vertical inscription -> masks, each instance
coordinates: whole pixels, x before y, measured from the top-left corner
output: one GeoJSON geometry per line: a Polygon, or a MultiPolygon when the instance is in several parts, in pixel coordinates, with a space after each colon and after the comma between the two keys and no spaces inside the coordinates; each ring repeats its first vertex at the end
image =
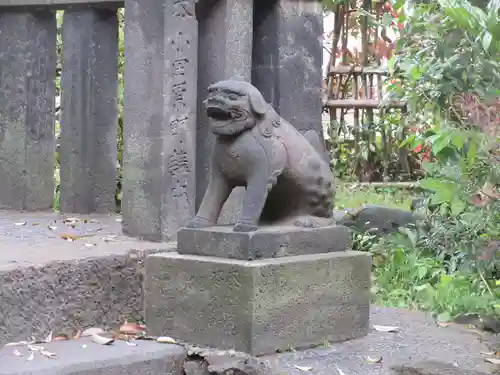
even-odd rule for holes
{"type": "Polygon", "coordinates": [[[165,118],[168,122],[167,135],[163,152],[166,156],[165,169],[165,176],[166,188],[164,200],[163,229],[165,239],[172,239],[177,231],[194,213],[195,185],[194,167],[195,159],[194,151],[196,126],[195,119],[196,110],[197,58],[197,23],[194,10],[195,0],[172,0],[166,4],[165,17],[166,33],[165,40],[165,67],[166,71],[164,84],[165,90],[165,118]]]}

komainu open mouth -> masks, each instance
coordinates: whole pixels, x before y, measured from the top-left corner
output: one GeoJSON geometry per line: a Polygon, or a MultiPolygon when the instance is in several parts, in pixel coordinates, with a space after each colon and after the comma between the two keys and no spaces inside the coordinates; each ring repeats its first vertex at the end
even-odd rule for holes
{"type": "Polygon", "coordinates": [[[228,121],[232,119],[232,117],[231,113],[224,110],[218,107],[208,107],[207,110],[207,114],[209,117],[219,121],[228,121]]]}

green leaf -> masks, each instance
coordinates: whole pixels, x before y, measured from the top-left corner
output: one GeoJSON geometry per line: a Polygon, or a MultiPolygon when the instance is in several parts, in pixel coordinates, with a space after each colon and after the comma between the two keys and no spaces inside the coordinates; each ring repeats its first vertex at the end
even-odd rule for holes
{"type": "Polygon", "coordinates": [[[433,142],[432,147],[432,151],[434,155],[437,155],[445,148],[450,145],[450,138],[448,134],[439,137],[433,142]]]}
{"type": "Polygon", "coordinates": [[[469,165],[473,165],[476,159],[478,148],[478,146],[476,142],[470,142],[468,146],[467,159],[467,161],[469,165]]]}
{"type": "Polygon", "coordinates": [[[427,274],[428,270],[427,267],[423,266],[420,266],[418,269],[418,277],[420,280],[424,278],[427,274]]]}
{"type": "Polygon", "coordinates": [[[451,314],[448,312],[443,312],[439,314],[438,313],[437,320],[440,322],[449,322],[452,318],[451,314]]]}
{"type": "Polygon", "coordinates": [[[393,17],[388,13],[384,13],[381,20],[382,26],[387,27],[388,27],[392,24],[393,20],[393,17]]]}
{"type": "Polygon", "coordinates": [[[451,142],[456,148],[460,150],[463,148],[466,141],[466,137],[464,137],[462,133],[456,133],[458,134],[453,134],[451,137],[451,142]]]}
{"type": "Polygon", "coordinates": [[[432,191],[433,192],[437,192],[445,190],[449,190],[453,187],[453,183],[449,181],[442,180],[434,178],[425,178],[420,181],[420,187],[426,190],[432,191]]]}
{"type": "Polygon", "coordinates": [[[488,52],[493,38],[491,34],[487,31],[486,30],[482,38],[482,44],[485,51],[488,52]]]}
{"type": "Polygon", "coordinates": [[[458,196],[456,195],[454,196],[453,197],[451,203],[451,213],[456,216],[462,213],[465,209],[467,205],[467,203],[462,199],[458,196]]]}

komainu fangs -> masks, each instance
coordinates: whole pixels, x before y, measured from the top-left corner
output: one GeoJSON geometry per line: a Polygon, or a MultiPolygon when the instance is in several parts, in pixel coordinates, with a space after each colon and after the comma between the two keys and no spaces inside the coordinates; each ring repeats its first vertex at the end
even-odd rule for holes
{"type": "Polygon", "coordinates": [[[242,232],[257,230],[259,225],[290,224],[305,227],[314,227],[328,225],[333,222],[333,200],[335,191],[334,180],[327,161],[320,153],[319,138],[314,130],[302,134],[277,114],[270,104],[266,102],[259,90],[249,83],[242,81],[229,80],[216,83],[208,88],[209,93],[205,102],[207,114],[211,122],[211,131],[217,136],[211,158],[210,180],[201,205],[195,217],[188,223],[188,227],[204,227],[216,225],[222,207],[234,187],[245,185],[246,189],[240,213],[232,230],[242,232]]]}

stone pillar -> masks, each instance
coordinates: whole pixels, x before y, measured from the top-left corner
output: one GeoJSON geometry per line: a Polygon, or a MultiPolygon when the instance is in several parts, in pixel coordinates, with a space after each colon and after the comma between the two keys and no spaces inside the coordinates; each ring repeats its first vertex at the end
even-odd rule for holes
{"type": "Polygon", "coordinates": [[[323,137],[321,121],[322,105],[322,57],[323,13],[320,1],[300,0],[293,1],[287,0],[255,0],[254,19],[254,31],[252,82],[263,94],[267,101],[271,103],[280,115],[301,131],[314,129],[323,137]]]}
{"type": "Polygon", "coordinates": [[[123,230],[125,234],[151,240],[162,240],[161,220],[162,212],[161,201],[164,188],[162,172],[163,132],[164,125],[163,116],[163,101],[164,47],[164,19],[163,15],[164,1],[154,0],[125,0],[125,47],[124,98],[124,125],[123,136],[124,140],[122,198],[123,230]]]}
{"type": "Polygon", "coordinates": [[[61,134],[60,141],[61,211],[85,214],[93,212],[116,212],[115,198],[116,186],[117,138],[118,117],[117,111],[118,67],[118,25],[116,9],[89,8],[87,9],[69,9],[65,11],[62,30],[63,42],[63,67],[61,80],[62,96],[61,134]]]}
{"type": "Polygon", "coordinates": [[[55,110],[56,43],[57,29],[55,12],[51,10],[27,11],[0,12],[0,209],[39,210],[50,209],[53,204],[55,148],[55,110]]]}
{"type": "Polygon", "coordinates": [[[195,12],[195,0],[172,0],[166,3],[165,12],[165,42],[164,57],[165,61],[164,84],[164,123],[163,166],[163,198],[161,202],[162,210],[162,226],[163,240],[171,240],[176,238],[177,232],[195,213],[195,163],[197,83],[198,25],[195,12]]]}
{"type": "MultiPolygon", "coordinates": [[[[208,183],[210,155],[212,151],[214,136],[211,134],[203,102],[207,94],[207,89],[209,85],[218,81],[237,77],[247,81],[251,81],[253,2],[248,0],[208,0],[200,2],[197,6],[197,12],[199,20],[199,47],[198,112],[196,175],[196,207],[200,205],[208,183]]],[[[233,221],[241,203],[243,188],[236,188],[231,194],[222,210],[219,222],[226,223],[233,221]]]]}
{"type": "Polygon", "coordinates": [[[197,24],[193,0],[126,0],[125,13],[125,55],[124,150],[123,191],[122,209],[124,234],[155,241],[175,240],[176,232],[194,215],[195,189],[195,139],[196,109],[197,51],[197,24]]]}

